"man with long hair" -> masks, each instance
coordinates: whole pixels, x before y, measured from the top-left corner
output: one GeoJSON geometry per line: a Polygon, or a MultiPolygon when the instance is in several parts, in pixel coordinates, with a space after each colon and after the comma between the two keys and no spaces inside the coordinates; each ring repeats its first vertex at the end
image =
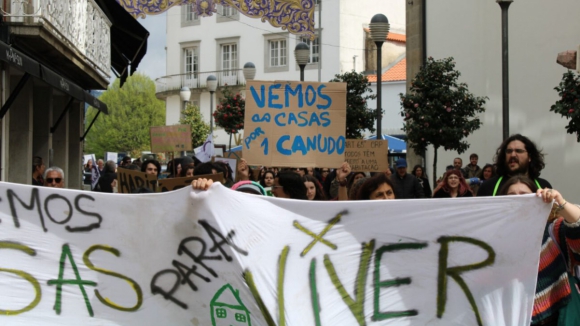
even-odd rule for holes
{"type": "Polygon", "coordinates": [[[522,174],[527,176],[534,181],[539,188],[552,188],[551,184],[545,179],[539,178],[541,171],[545,166],[544,159],[544,155],[530,139],[520,134],[516,134],[511,136],[503,142],[497,150],[494,159],[497,175],[484,182],[480,187],[476,196],[495,196],[505,183],[512,176],[522,174]]]}

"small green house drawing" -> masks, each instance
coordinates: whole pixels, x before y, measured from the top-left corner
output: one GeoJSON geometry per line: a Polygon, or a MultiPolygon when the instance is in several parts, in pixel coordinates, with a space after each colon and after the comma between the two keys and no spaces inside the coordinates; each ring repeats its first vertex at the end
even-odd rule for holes
{"type": "Polygon", "coordinates": [[[212,326],[251,326],[250,315],[249,311],[241,301],[238,290],[234,290],[230,284],[226,284],[216,292],[210,303],[212,326]]]}

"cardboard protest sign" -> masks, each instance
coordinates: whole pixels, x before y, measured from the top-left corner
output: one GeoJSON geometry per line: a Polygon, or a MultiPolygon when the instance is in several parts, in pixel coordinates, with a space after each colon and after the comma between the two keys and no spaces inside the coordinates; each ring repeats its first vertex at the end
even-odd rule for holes
{"type": "Polygon", "coordinates": [[[244,126],[243,156],[250,165],[258,165],[288,167],[338,167],[343,162],[346,145],[345,133],[346,127],[346,83],[326,83],[279,81],[248,81],[246,88],[246,108],[244,126]]]}
{"type": "Polygon", "coordinates": [[[192,181],[200,178],[204,178],[214,180],[212,181],[217,182],[224,183],[223,173],[219,173],[215,174],[202,175],[190,177],[169,178],[163,179],[158,181],[158,188],[157,188],[160,192],[164,192],[176,190],[184,187],[191,186],[192,181]]]}
{"type": "Polygon", "coordinates": [[[156,191],[157,177],[154,175],[147,174],[144,172],[122,168],[117,168],[117,187],[119,193],[133,193],[140,188],[146,188],[154,192],[156,191]]]}
{"type": "Polygon", "coordinates": [[[150,127],[151,148],[151,152],[163,152],[184,151],[188,151],[192,150],[191,127],[190,125],[173,125],[171,126],[162,126],[150,127]]]}
{"type": "Polygon", "coordinates": [[[349,164],[353,172],[354,171],[385,172],[389,168],[388,155],[388,140],[356,140],[347,140],[346,144],[345,159],[349,164]]]}
{"type": "Polygon", "coordinates": [[[285,325],[292,326],[315,325],[475,325],[529,326],[533,302],[542,236],[551,206],[533,195],[477,198],[328,202],[300,201],[244,194],[215,183],[208,191],[192,191],[190,187],[167,193],[118,195],[13,184],[0,182],[0,254],[2,258],[0,302],[0,325],[124,325],[285,325]]]}

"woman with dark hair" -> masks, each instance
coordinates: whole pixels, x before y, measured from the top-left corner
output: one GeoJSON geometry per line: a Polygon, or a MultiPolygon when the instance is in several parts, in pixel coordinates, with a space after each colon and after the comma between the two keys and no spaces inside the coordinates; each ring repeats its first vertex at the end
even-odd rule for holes
{"type": "Polygon", "coordinates": [[[113,193],[113,183],[116,182],[117,177],[116,168],[116,164],[113,160],[108,160],[104,165],[104,167],[101,176],[98,181],[93,191],[100,192],[113,193]]]}
{"type": "Polygon", "coordinates": [[[379,173],[364,182],[358,192],[356,200],[386,200],[395,199],[394,187],[390,179],[383,173],[379,173]]]}
{"type": "Polygon", "coordinates": [[[306,187],[299,174],[295,172],[291,171],[280,171],[275,179],[274,187],[272,185],[272,192],[275,196],[279,198],[283,198],[300,199],[307,200],[306,187]]]}
{"type": "Polygon", "coordinates": [[[432,196],[432,191],[427,177],[423,167],[420,165],[415,165],[412,171],[412,175],[414,175],[418,180],[424,191],[425,197],[426,198],[431,198],[432,196]]]}
{"type": "Polygon", "coordinates": [[[263,187],[272,187],[274,184],[275,175],[273,171],[269,170],[265,171],[260,181],[260,185],[263,187]]]}
{"type": "Polygon", "coordinates": [[[352,172],[347,178],[347,182],[346,186],[348,192],[351,188],[354,183],[360,179],[364,178],[366,177],[366,173],[361,171],[356,171],[358,172],[352,172]]]}
{"type": "Polygon", "coordinates": [[[194,169],[195,167],[193,162],[188,164],[181,170],[180,178],[181,177],[190,177],[194,176],[194,169]]]}
{"type": "Polygon", "coordinates": [[[460,170],[451,170],[446,173],[440,183],[434,191],[433,198],[444,198],[467,197],[473,197],[473,194],[470,188],[467,184],[460,170]]]}
{"type": "Polygon", "coordinates": [[[573,275],[573,271],[580,265],[580,261],[575,258],[580,252],[580,206],[567,202],[557,190],[548,188],[538,189],[535,181],[524,175],[516,175],[508,180],[500,190],[499,195],[519,195],[536,193],[546,203],[554,202],[552,211],[547,221],[543,235],[534,302],[531,325],[564,325],[568,313],[579,313],[575,311],[570,311],[573,306],[568,307],[574,295],[578,301],[578,282],[573,275]]]}
{"type": "Polygon", "coordinates": [[[40,157],[36,156],[33,158],[32,175],[32,185],[43,186],[44,182],[43,175],[45,171],[45,164],[43,163],[43,159],[40,157]]]}
{"type": "Polygon", "coordinates": [[[310,200],[326,200],[326,198],[322,189],[322,187],[318,180],[314,176],[307,174],[302,177],[304,184],[307,190],[307,199],[310,200]]]}
{"type": "Polygon", "coordinates": [[[482,168],[478,176],[482,183],[483,182],[490,179],[491,178],[496,176],[494,167],[493,165],[488,163],[482,168]]]}

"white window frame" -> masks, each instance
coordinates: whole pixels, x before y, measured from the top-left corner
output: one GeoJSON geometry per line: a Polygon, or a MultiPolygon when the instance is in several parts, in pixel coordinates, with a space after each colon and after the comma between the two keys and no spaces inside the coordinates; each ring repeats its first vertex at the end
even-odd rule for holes
{"type": "Polygon", "coordinates": [[[199,47],[193,46],[191,47],[186,47],[182,48],[183,66],[183,74],[186,74],[185,79],[191,79],[193,74],[199,74],[199,47]],[[191,62],[188,61],[189,54],[191,54],[191,62]],[[191,66],[190,70],[187,66],[191,66]]]}
{"type": "Polygon", "coordinates": [[[287,46],[288,40],[284,39],[277,39],[268,41],[269,49],[269,66],[274,68],[284,67],[282,66],[287,66],[288,62],[287,53],[287,46]]]}
{"type": "Polygon", "coordinates": [[[181,27],[196,25],[200,25],[200,18],[194,8],[196,4],[192,3],[187,4],[181,5],[181,27]]]}
{"type": "Polygon", "coordinates": [[[218,4],[216,7],[217,11],[216,16],[216,22],[219,23],[234,21],[240,20],[239,19],[239,11],[236,9],[230,6],[218,4]]]}
{"type": "Polygon", "coordinates": [[[230,37],[232,38],[216,39],[216,53],[218,54],[216,57],[217,61],[216,64],[217,70],[221,71],[226,70],[231,70],[229,71],[220,73],[221,79],[217,81],[220,86],[222,82],[226,82],[231,86],[235,79],[239,78],[240,71],[238,71],[240,66],[239,60],[239,56],[241,52],[240,45],[240,37],[230,37]],[[224,52],[223,52],[226,47],[230,51],[230,56],[227,61],[227,65],[224,59],[224,52]],[[233,46],[235,46],[235,51],[233,54],[231,51],[233,46]],[[225,81],[230,79],[230,82],[225,81]]]}
{"type": "Polygon", "coordinates": [[[288,33],[277,33],[273,34],[272,33],[268,34],[264,34],[264,73],[289,71],[289,62],[291,58],[289,49],[290,47],[290,39],[288,33]],[[278,58],[278,62],[272,62],[273,56],[273,47],[275,43],[277,45],[276,49],[276,53],[278,58]],[[283,43],[284,47],[281,46],[283,43]]]}

